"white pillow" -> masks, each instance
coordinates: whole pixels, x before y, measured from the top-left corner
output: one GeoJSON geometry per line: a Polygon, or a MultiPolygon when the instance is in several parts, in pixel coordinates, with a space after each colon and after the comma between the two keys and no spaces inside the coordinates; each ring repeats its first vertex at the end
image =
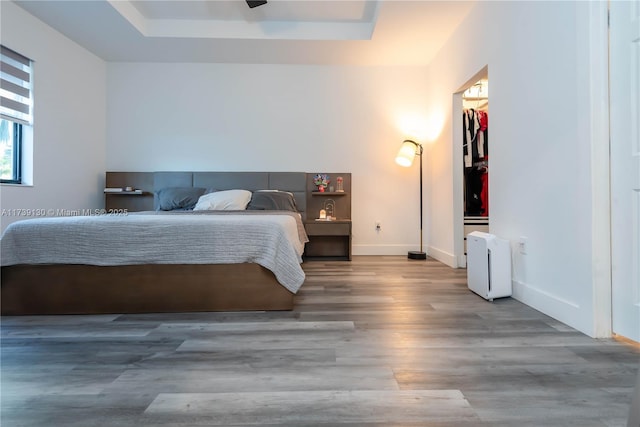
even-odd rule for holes
{"type": "Polygon", "coordinates": [[[201,210],[245,210],[251,198],[252,194],[249,190],[223,190],[201,195],[193,209],[194,211],[201,210]]]}

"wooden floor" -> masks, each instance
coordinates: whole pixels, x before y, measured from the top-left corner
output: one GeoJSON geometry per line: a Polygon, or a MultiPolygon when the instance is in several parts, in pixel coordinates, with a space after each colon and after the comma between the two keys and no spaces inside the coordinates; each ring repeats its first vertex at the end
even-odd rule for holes
{"type": "Polygon", "coordinates": [[[434,261],[415,261],[400,257],[355,257],[352,262],[305,262],[307,277],[292,312],[204,313],[182,314],[4,317],[1,324],[1,427],[28,426],[48,427],[133,426],[396,426],[512,426],[525,427],[568,426],[625,426],[640,358],[639,348],[614,340],[594,340],[510,298],[487,302],[466,288],[466,270],[454,270],[434,261]]]}

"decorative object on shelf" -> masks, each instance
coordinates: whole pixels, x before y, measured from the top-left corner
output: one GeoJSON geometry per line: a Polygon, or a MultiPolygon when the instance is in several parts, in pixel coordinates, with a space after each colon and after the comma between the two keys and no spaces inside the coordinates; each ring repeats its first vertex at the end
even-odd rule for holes
{"type": "Polygon", "coordinates": [[[336,179],[337,186],[336,191],[337,192],[344,192],[343,179],[343,177],[339,176],[336,179]]]}
{"type": "Polygon", "coordinates": [[[411,166],[416,155],[420,156],[420,173],[419,177],[420,199],[420,251],[408,251],[408,259],[426,260],[426,254],[423,250],[423,201],[422,194],[423,190],[422,185],[423,178],[422,177],[422,162],[423,146],[420,144],[412,140],[404,140],[398,153],[395,160],[398,165],[405,167],[409,167],[411,166]]]}
{"type": "Polygon", "coordinates": [[[325,209],[321,209],[319,212],[319,219],[326,219],[327,216],[326,211],[325,209]]]}
{"type": "Polygon", "coordinates": [[[325,174],[316,174],[313,181],[316,186],[318,187],[318,191],[323,192],[324,192],[326,188],[329,184],[330,183],[330,179],[329,175],[325,174]]]}
{"type": "Polygon", "coordinates": [[[337,219],[335,217],[335,201],[332,199],[328,199],[326,200],[325,200],[323,205],[323,209],[326,213],[326,218],[329,220],[337,219]]]}

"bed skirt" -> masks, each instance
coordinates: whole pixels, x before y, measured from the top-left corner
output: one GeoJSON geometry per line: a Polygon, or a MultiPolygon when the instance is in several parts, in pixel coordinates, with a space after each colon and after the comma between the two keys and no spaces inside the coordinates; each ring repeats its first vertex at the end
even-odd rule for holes
{"type": "Polygon", "coordinates": [[[279,283],[271,271],[257,264],[244,263],[240,264],[167,264],[106,266],[49,264],[45,265],[20,265],[1,267],[1,315],[138,313],[169,312],[272,310],[291,310],[293,306],[293,294],[279,283]]]}

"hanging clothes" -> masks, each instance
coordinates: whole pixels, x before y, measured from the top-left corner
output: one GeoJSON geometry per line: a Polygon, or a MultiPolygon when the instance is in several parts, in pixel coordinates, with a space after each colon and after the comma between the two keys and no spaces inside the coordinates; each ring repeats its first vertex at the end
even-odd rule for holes
{"type": "Polygon", "coordinates": [[[465,216],[488,216],[488,119],[488,115],[486,111],[471,109],[463,110],[463,139],[465,190],[465,216]]]}
{"type": "Polygon", "coordinates": [[[478,159],[477,142],[478,131],[480,128],[480,124],[475,109],[470,109],[463,111],[463,114],[464,156],[465,167],[472,167],[474,161],[478,159]]]}
{"type": "Polygon", "coordinates": [[[478,117],[479,126],[477,142],[478,148],[479,158],[482,159],[488,157],[488,146],[487,142],[488,138],[488,115],[485,111],[479,110],[476,113],[478,117]]]}
{"type": "Polygon", "coordinates": [[[488,181],[489,177],[488,170],[488,159],[489,158],[485,157],[484,165],[480,167],[484,168],[483,172],[480,176],[481,181],[482,181],[480,198],[481,202],[481,208],[482,212],[481,216],[489,216],[489,210],[488,187],[488,181]]]}
{"type": "Polygon", "coordinates": [[[482,201],[482,176],[484,172],[474,166],[469,168],[465,168],[465,216],[483,216],[482,201]]]}

